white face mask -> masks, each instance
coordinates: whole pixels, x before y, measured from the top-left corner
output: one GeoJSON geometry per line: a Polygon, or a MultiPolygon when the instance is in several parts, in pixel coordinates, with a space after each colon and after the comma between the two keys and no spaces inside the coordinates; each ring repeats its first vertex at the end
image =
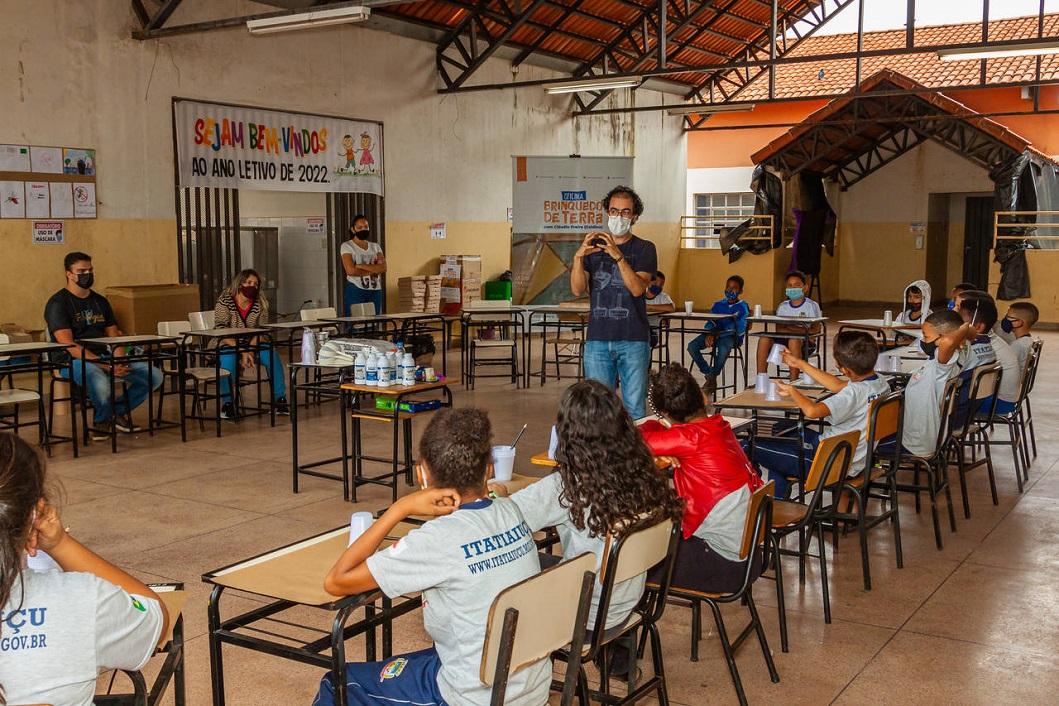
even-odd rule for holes
{"type": "Polygon", "coordinates": [[[632,222],[630,218],[619,216],[608,216],[608,229],[611,234],[618,237],[625,235],[630,229],[632,222]]]}

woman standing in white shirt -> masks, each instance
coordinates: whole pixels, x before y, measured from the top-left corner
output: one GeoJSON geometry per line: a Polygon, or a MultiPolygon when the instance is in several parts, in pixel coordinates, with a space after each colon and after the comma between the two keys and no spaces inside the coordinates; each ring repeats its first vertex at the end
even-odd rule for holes
{"type": "Polygon", "coordinates": [[[340,253],[343,267],[346,274],[346,283],[344,289],[344,314],[349,315],[351,304],[373,302],[376,315],[382,312],[382,276],[386,271],[386,264],[384,255],[379,244],[372,240],[369,221],[366,216],[357,214],[354,218],[350,227],[351,239],[340,245],[340,253]]]}
{"type": "Polygon", "coordinates": [[[168,615],[152,589],[82,546],[63,527],[56,509],[47,501],[44,463],[38,451],[14,434],[0,432],[0,644],[0,704],[40,703],[91,706],[100,669],[139,670],[146,664],[166,630],[168,615]],[[61,570],[35,571],[26,567],[26,557],[44,551],[58,564],[61,570]]]}

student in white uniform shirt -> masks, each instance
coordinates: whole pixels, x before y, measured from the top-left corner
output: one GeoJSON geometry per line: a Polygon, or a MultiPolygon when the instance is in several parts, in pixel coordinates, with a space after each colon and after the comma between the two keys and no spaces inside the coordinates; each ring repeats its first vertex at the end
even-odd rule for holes
{"type": "MultiPolygon", "coordinates": [[[[809,288],[808,276],[801,271],[795,270],[785,276],[785,293],[786,299],[777,306],[776,316],[796,318],[820,318],[822,314],[819,304],[807,296],[809,288]]],[[[796,359],[807,358],[812,356],[816,349],[815,340],[807,340],[801,337],[794,337],[786,340],[779,338],[774,339],[764,335],[759,339],[756,357],[757,372],[766,372],[768,368],[767,360],[773,343],[783,343],[796,359]]],[[[805,334],[807,330],[803,325],[777,325],[775,329],[777,333],[805,334]]],[[[809,326],[808,333],[817,334],[822,330],[818,322],[809,326]]],[[[790,380],[794,381],[798,376],[798,371],[792,367],[789,372],[790,380]]]]}
{"type": "MultiPolygon", "coordinates": [[[[587,551],[596,555],[598,569],[601,564],[608,532],[617,539],[632,530],[668,519],[679,519],[682,514],[682,502],[663,475],[656,471],[651,453],[616,394],[597,381],[585,380],[569,387],[561,399],[556,426],[558,443],[555,455],[559,471],[514,494],[511,499],[519,506],[531,531],[553,526],[557,529],[565,559],[571,558],[587,551]]],[[[606,630],[618,626],[626,620],[641,598],[645,585],[646,573],[615,585],[605,623],[606,630]]],[[[610,674],[617,677],[628,673],[627,645],[619,645],[612,650],[610,674]]],[[[589,629],[595,624],[601,588],[597,580],[588,619],[589,629]]]]}
{"type": "MultiPolygon", "coordinates": [[[[963,293],[959,306],[960,316],[975,330],[975,337],[971,344],[970,353],[961,373],[965,380],[970,380],[976,367],[997,362],[1003,366],[996,408],[996,414],[1007,414],[1013,411],[1021,378],[1017,355],[1010,345],[993,331],[999,316],[994,299],[985,291],[969,291],[963,293]]],[[[970,393],[970,385],[965,385],[961,393],[961,409],[966,409],[963,404],[970,393]]],[[[987,398],[980,403],[980,408],[988,408],[992,398],[987,398]]]]}
{"type": "Polygon", "coordinates": [[[0,642],[0,684],[5,704],[53,704],[67,706],[89,706],[93,701],[98,673],[105,669],[140,670],[153,655],[169,620],[165,609],[152,589],[82,546],[64,528],[56,509],[48,501],[44,462],[38,451],[12,433],[0,433],[0,642]],[[46,552],[61,570],[35,571],[25,567],[27,555],[37,557],[39,552],[46,552]]]}
{"type": "MultiPolygon", "coordinates": [[[[417,470],[423,489],[400,498],[339,558],[325,580],[324,589],[338,597],[379,589],[390,598],[423,592],[423,623],[435,646],[375,663],[346,664],[346,691],[350,705],[487,706],[492,690],[478,679],[489,609],[497,595],[507,587],[540,573],[540,566],[532,532],[515,502],[505,498],[493,499],[485,481],[492,473],[491,427],[485,412],[475,407],[438,411],[423,433],[417,470]],[[395,526],[410,515],[437,516],[381,552],[378,547],[395,526]]],[[[537,706],[547,703],[551,677],[551,662],[545,658],[511,675],[504,702],[512,706],[537,706]]],[[[323,677],[314,706],[334,704],[334,687],[329,673],[323,677]]]]}
{"type": "Polygon", "coordinates": [[[1031,302],[1017,302],[1010,305],[1004,319],[999,323],[1004,336],[1009,342],[1017,357],[1021,373],[1025,375],[1027,362],[1033,343],[1032,328],[1037,322],[1039,318],[1039,308],[1031,302]]]}

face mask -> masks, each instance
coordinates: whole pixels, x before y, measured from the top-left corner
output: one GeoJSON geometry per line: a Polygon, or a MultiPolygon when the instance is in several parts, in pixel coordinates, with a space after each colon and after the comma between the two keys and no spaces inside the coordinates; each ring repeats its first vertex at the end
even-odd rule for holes
{"type": "Polygon", "coordinates": [[[1001,328],[1004,333],[1012,333],[1014,329],[1014,323],[1011,319],[1005,318],[1001,320],[1001,328]]]}
{"type": "Polygon", "coordinates": [[[949,300],[947,307],[950,311],[955,309],[955,300],[949,300]]]}
{"type": "Polygon", "coordinates": [[[245,285],[240,287],[240,293],[248,299],[253,300],[257,298],[258,292],[258,287],[249,285],[245,285]]]}
{"type": "Polygon", "coordinates": [[[94,280],[94,273],[90,272],[86,273],[78,273],[76,276],[76,282],[78,286],[84,289],[89,289],[93,286],[94,280]]]}
{"type": "Polygon", "coordinates": [[[798,300],[804,298],[804,291],[802,288],[794,287],[790,287],[785,289],[785,293],[788,299],[792,300],[798,300]]]}
{"type": "Polygon", "coordinates": [[[371,239],[371,234],[370,230],[363,230],[359,231],[355,231],[354,234],[355,237],[366,241],[371,239]]]}
{"type": "Polygon", "coordinates": [[[935,341],[928,342],[920,339],[919,346],[923,353],[927,355],[929,358],[933,358],[935,354],[937,347],[937,342],[935,341]]]}
{"type": "Polygon", "coordinates": [[[629,231],[632,222],[630,218],[626,218],[621,216],[608,216],[608,229],[611,234],[618,237],[625,235],[629,231]]]}
{"type": "Polygon", "coordinates": [[[913,312],[917,312],[921,310],[922,306],[922,302],[909,302],[907,306],[908,310],[913,312]]]}
{"type": "Polygon", "coordinates": [[[739,291],[726,290],[724,295],[726,300],[731,302],[737,300],[739,296],[739,291]]]}
{"type": "Polygon", "coordinates": [[[653,296],[656,296],[662,292],[662,287],[659,285],[650,285],[648,289],[649,293],[653,296]]]}

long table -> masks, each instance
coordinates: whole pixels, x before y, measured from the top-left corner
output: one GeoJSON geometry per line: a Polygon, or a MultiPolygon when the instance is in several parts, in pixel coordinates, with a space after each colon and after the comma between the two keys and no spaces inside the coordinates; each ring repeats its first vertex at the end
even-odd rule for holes
{"type": "Polygon", "coordinates": [[[449,325],[459,317],[433,312],[401,312],[399,313],[381,314],[370,316],[350,316],[329,318],[321,320],[329,323],[368,327],[378,330],[381,326],[384,331],[383,335],[396,337],[399,331],[398,324],[403,328],[410,325],[411,334],[440,332],[442,339],[441,369],[443,375],[447,375],[447,353],[450,343],[449,325]]]}
{"type": "Polygon", "coordinates": [[[65,352],[68,346],[52,342],[0,343],[0,357],[20,358],[26,356],[30,358],[28,362],[11,364],[0,367],[0,379],[7,376],[28,373],[34,374],[36,378],[38,401],[38,424],[40,428],[40,445],[50,451],[50,443],[70,441],[72,445],[74,458],[78,457],[78,430],[76,420],[76,399],[72,393],[69,400],[69,412],[71,423],[71,433],[69,437],[54,435],[51,431],[52,427],[51,420],[44,420],[44,372],[56,374],[64,370],[70,373],[72,363],[57,363],[48,358],[47,354],[65,352]]]}

